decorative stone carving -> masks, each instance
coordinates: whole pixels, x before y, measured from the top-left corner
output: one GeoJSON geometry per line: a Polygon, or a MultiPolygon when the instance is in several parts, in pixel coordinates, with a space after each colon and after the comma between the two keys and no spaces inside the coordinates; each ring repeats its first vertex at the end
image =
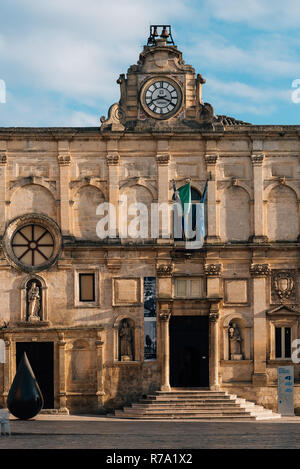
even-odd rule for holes
{"type": "Polygon", "coordinates": [[[219,312],[215,311],[211,311],[209,314],[209,321],[213,323],[217,322],[219,318],[219,312]]]}
{"type": "Polygon", "coordinates": [[[217,277],[221,275],[222,269],[222,265],[220,264],[205,264],[204,269],[206,275],[209,276],[215,276],[217,277]]]}
{"type": "Polygon", "coordinates": [[[160,277],[171,277],[173,273],[174,268],[173,264],[169,264],[165,265],[162,264],[157,266],[157,276],[160,277]]]}
{"type": "Polygon", "coordinates": [[[167,153],[160,153],[162,154],[157,154],[156,160],[159,165],[168,165],[170,160],[170,155],[167,153]]]}
{"type": "Polygon", "coordinates": [[[207,165],[215,165],[217,162],[219,155],[217,154],[209,154],[205,155],[205,160],[207,165]]]}
{"type": "Polygon", "coordinates": [[[296,300],[296,291],[295,286],[296,270],[272,270],[271,283],[271,289],[272,303],[295,302],[296,300]]]}
{"type": "Polygon", "coordinates": [[[264,158],[264,154],[252,154],[251,156],[252,164],[255,166],[261,166],[263,162],[264,158]]]}
{"type": "Polygon", "coordinates": [[[228,327],[229,343],[230,359],[233,360],[241,360],[243,359],[242,348],[242,339],[239,327],[238,326],[235,322],[231,322],[228,327]]]}
{"type": "Polygon", "coordinates": [[[169,320],[171,316],[171,311],[163,311],[163,312],[159,314],[159,319],[162,321],[169,321],[169,320]]]}
{"type": "Polygon", "coordinates": [[[265,277],[270,275],[270,269],[269,264],[252,264],[250,268],[250,272],[252,276],[257,277],[265,277]]]}
{"type": "Polygon", "coordinates": [[[7,162],[7,157],[5,153],[1,153],[0,156],[0,163],[1,165],[5,165],[7,162]]]}
{"type": "Polygon", "coordinates": [[[58,155],[58,161],[59,165],[66,166],[70,165],[71,159],[70,154],[66,153],[64,154],[62,154],[58,155]]]}
{"type": "Polygon", "coordinates": [[[109,109],[108,113],[108,117],[106,120],[104,116],[103,115],[100,119],[101,123],[102,123],[101,128],[101,132],[105,130],[118,131],[124,131],[125,128],[122,122],[124,119],[124,112],[122,108],[120,107],[119,103],[114,103],[109,109]]]}
{"type": "Polygon", "coordinates": [[[118,165],[120,160],[119,154],[115,152],[116,153],[109,153],[106,157],[107,165],[118,165]]]}

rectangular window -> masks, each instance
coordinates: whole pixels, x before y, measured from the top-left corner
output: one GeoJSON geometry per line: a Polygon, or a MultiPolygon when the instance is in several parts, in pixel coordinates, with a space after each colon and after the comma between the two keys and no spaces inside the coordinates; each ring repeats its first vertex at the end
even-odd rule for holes
{"type": "Polygon", "coordinates": [[[79,273],[79,301],[82,302],[94,302],[95,300],[95,275],[92,273],[79,273]]]}
{"type": "Polygon", "coordinates": [[[203,279],[201,278],[178,278],[176,279],[175,280],[175,295],[176,297],[187,298],[196,298],[203,297],[204,294],[203,289],[203,279]]]}
{"type": "Polygon", "coordinates": [[[276,327],[275,330],[275,358],[291,358],[291,328],[289,327],[276,327]]]}

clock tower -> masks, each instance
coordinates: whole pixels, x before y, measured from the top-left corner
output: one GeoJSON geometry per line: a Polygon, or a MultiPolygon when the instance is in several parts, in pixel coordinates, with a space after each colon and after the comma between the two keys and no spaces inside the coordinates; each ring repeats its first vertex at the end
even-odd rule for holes
{"type": "Polygon", "coordinates": [[[213,106],[202,101],[202,86],[206,81],[200,74],[196,75],[193,66],[185,64],[182,54],[174,43],[169,25],[151,25],[150,30],[150,35],[136,65],[129,67],[127,75],[121,74],[117,82],[120,86],[121,92],[120,102],[112,105],[109,110],[108,119],[101,117],[101,131],[144,131],[165,129],[187,130],[211,127],[215,121],[213,106]]]}

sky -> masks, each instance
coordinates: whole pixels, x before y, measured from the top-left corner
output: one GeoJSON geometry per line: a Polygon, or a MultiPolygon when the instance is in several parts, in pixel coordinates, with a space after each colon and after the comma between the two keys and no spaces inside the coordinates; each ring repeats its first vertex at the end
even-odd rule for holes
{"type": "Polygon", "coordinates": [[[173,38],[186,63],[191,65],[207,79],[203,89],[203,100],[213,105],[216,114],[224,114],[255,124],[300,125],[300,0],[147,0],[0,0],[0,126],[5,127],[64,127],[100,126],[100,117],[107,114],[109,106],[119,100],[120,94],[116,81],[121,73],[126,73],[129,66],[136,63],[149,34],[149,24],[171,24],[173,38]]]}

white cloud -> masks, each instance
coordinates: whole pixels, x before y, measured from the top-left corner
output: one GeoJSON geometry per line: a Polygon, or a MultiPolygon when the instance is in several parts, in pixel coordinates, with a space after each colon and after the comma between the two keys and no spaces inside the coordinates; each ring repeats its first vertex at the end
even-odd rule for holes
{"type": "Polygon", "coordinates": [[[249,24],[256,29],[271,30],[293,28],[298,28],[300,25],[300,4],[298,0],[269,0],[249,0],[245,6],[245,1],[237,0],[206,0],[206,9],[210,15],[218,19],[232,23],[245,23],[249,24]]]}

